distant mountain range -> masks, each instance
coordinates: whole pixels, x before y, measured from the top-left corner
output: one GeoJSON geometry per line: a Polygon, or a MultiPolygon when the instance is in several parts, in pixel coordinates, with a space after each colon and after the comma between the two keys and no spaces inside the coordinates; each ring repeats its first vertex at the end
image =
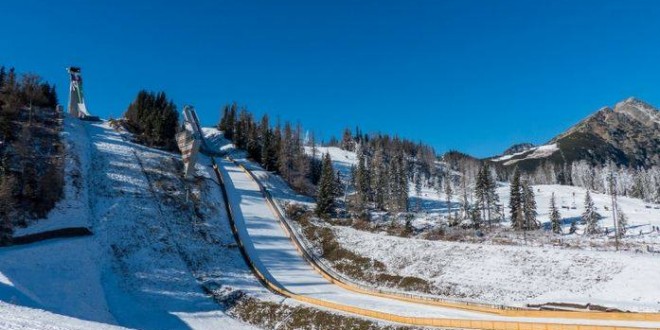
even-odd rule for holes
{"type": "Polygon", "coordinates": [[[611,160],[618,165],[637,167],[648,167],[660,165],[660,111],[647,103],[632,97],[616,104],[614,108],[606,107],[602,108],[543,145],[537,146],[527,143],[517,144],[509,148],[500,156],[487,159],[505,167],[517,166],[524,170],[530,171],[547,161],[557,164],[569,164],[575,161],[585,160],[593,164],[603,164],[611,160]]]}

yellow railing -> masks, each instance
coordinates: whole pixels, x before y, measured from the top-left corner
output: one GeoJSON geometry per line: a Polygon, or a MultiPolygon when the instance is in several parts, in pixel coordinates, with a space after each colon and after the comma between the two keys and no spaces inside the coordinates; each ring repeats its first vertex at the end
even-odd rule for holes
{"type": "MultiPolygon", "coordinates": [[[[286,297],[299,301],[335,310],[362,316],[409,325],[496,330],[624,330],[655,329],[653,328],[612,326],[606,325],[591,325],[567,324],[544,322],[497,321],[442,318],[408,317],[340,304],[307,296],[299,295],[292,292],[271,282],[255,265],[244,246],[234,221],[234,213],[229,201],[223,177],[216,166],[214,166],[223,193],[231,229],[237,241],[240,250],[249,266],[259,281],[272,291],[286,297]]],[[[298,251],[310,264],[313,268],[329,281],[345,289],[364,294],[423,304],[476,311],[504,316],[516,317],[549,318],[574,318],[623,321],[660,321],[660,314],[654,313],[579,312],[544,311],[526,310],[517,309],[513,310],[476,305],[460,302],[437,301],[424,298],[417,298],[412,295],[401,295],[397,293],[386,293],[367,290],[341,282],[317,265],[310,257],[280,213],[270,195],[252,172],[247,169],[241,164],[228,157],[226,158],[241,168],[243,172],[256,182],[274,214],[278,217],[280,223],[298,251]]]]}

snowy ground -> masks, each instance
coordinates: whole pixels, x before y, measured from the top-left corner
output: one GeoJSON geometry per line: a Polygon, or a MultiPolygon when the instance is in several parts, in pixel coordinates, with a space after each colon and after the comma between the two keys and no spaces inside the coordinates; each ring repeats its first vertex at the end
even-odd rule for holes
{"type": "MultiPolygon", "coordinates": [[[[357,253],[383,262],[391,273],[404,276],[415,276],[428,280],[448,296],[464,300],[521,305],[532,303],[563,302],[589,303],[638,311],[660,311],[660,233],[652,231],[654,226],[660,226],[660,207],[635,198],[619,197],[618,201],[620,208],[628,218],[628,230],[621,242],[622,251],[614,253],[613,225],[610,195],[591,192],[597,211],[603,216],[599,225],[610,232],[609,236],[584,237],[579,220],[584,208],[585,188],[556,185],[539,185],[534,187],[538,209],[538,218],[546,229],[526,235],[509,231],[510,222],[498,223],[493,230],[484,230],[485,236],[479,237],[469,230],[467,243],[448,241],[429,241],[420,239],[391,237],[383,233],[372,233],[336,226],[335,231],[342,246],[357,253]],[[549,233],[549,204],[553,192],[561,212],[563,236],[549,233]],[[568,234],[572,221],[578,221],[577,234],[568,234]]],[[[435,189],[425,187],[418,199],[411,190],[412,203],[422,202],[422,212],[416,213],[413,225],[422,232],[441,227],[450,232],[452,228],[446,228],[447,205],[446,196],[438,194],[435,189]]],[[[338,169],[346,169],[355,164],[354,154],[334,147],[320,147],[319,152],[329,152],[338,169]]],[[[498,183],[498,195],[508,215],[509,183],[498,183]]],[[[279,194],[282,203],[295,202],[284,194],[279,194]]],[[[455,211],[460,204],[455,197],[451,204],[455,211]]],[[[380,215],[374,214],[377,222],[380,215]]]]}
{"type": "Polygon", "coordinates": [[[42,310],[20,306],[13,304],[0,301],[0,328],[6,330],[23,330],[27,329],[34,330],[78,330],[97,329],[118,330],[127,328],[100,323],[82,320],[56,314],[42,310]]]}
{"type": "MultiPolygon", "coordinates": [[[[297,251],[262,195],[257,184],[237,166],[224,159],[219,165],[225,178],[230,201],[241,238],[256,267],[272,282],[294,293],[318,299],[371,310],[406,316],[500,320],[512,320],[510,318],[460,310],[411,303],[352,292],[330,283],[309,265],[297,251]]],[[[552,322],[562,323],[607,324],[626,324],[633,325],[634,323],[608,321],[552,319],[552,322]]],[[[643,326],[655,327],[660,325],[648,323],[643,326]]],[[[534,319],[515,318],[520,321],[531,321],[534,319]]],[[[637,327],[643,324],[637,322],[637,327]]]]}
{"type": "Polygon", "coordinates": [[[551,247],[546,248],[437,241],[394,237],[383,234],[366,233],[345,227],[336,227],[337,240],[344,247],[359,254],[373,258],[384,263],[389,271],[399,275],[420,277],[428,280],[450,296],[464,300],[523,306],[529,303],[544,303],[555,302],[591,304],[638,311],[660,311],[660,260],[657,255],[560,249],[551,247]]]}
{"type": "MultiPolygon", "coordinates": [[[[549,228],[549,209],[551,194],[555,194],[556,202],[563,219],[562,230],[567,234],[572,221],[578,221],[578,230],[576,235],[563,235],[562,240],[577,241],[582,245],[589,245],[582,236],[582,227],[579,223],[579,219],[584,209],[584,199],[586,192],[585,188],[559,185],[535,185],[534,190],[537,204],[538,218],[543,224],[544,228],[549,228]]],[[[660,227],[660,205],[647,203],[639,199],[619,196],[618,201],[620,208],[626,215],[628,219],[628,230],[623,241],[631,244],[636,249],[647,251],[647,246],[660,252],[660,233],[653,232],[653,227],[660,227]]],[[[424,187],[421,196],[416,196],[412,185],[410,191],[411,205],[415,206],[419,200],[422,205],[421,213],[415,214],[416,219],[412,224],[420,229],[433,227],[442,223],[447,214],[447,209],[446,197],[430,187],[424,187]]],[[[356,164],[357,160],[355,153],[335,147],[317,147],[319,157],[328,151],[336,169],[350,176],[350,168],[356,164]]],[[[609,195],[591,192],[592,197],[598,213],[604,217],[600,221],[601,228],[608,230],[612,241],[614,228],[611,210],[611,199],[609,195]]],[[[497,190],[501,204],[505,207],[505,211],[508,217],[509,185],[505,182],[499,182],[497,190]]],[[[456,191],[451,202],[453,210],[457,209],[460,205],[456,191]]],[[[539,152],[552,151],[553,145],[534,148],[539,152]]],[[[605,238],[592,238],[588,241],[603,243],[608,239],[605,238]]],[[[509,226],[508,222],[504,222],[503,226],[509,226]]],[[[549,242],[557,237],[550,237],[549,242]]],[[[308,154],[312,149],[306,148],[308,154]]],[[[375,214],[377,220],[379,214],[375,214]]],[[[542,244],[545,242],[536,242],[542,244]]]]}
{"type": "Polygon", "coordinates": [[[202,160],[195,183],[188,184],[197,197],[195,207],[187,207],[179,201],[183,183],[171,169],[179,161],[178,155],[144,147],[127,141],[127,135],[117,133],[105,123],[92,123],[66,118],[63,136],[67,139],[67,151],[65,197],[45,220],[38,222],[22,231],[26,233],[80,225],[89,226],[95,235],[81,238],[50,240],[38,243],[0,249],[0,321],[0,328],[33,328],[74,329],[109,328],[114,325],[143,329],[248,329],[253,328],[226,316],[223,307],[202,289],[212,289],[216,300],[239,290],[259,298],[274,299],[254,278],[242,260],[231,236],[218,189],[206,159],[202,160]],[[27,323],[30,315],[35,315],[34,323],[27,323]],[[180,195],[165,193],[171,188],[180,195]]]}

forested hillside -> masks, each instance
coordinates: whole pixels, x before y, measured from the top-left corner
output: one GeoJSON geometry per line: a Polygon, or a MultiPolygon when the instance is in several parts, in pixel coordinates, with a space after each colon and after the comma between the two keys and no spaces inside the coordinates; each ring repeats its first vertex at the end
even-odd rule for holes
{"type": "Polygon", "coordinates": [[[3,65],[0,69],[0,244],[7,244],[11,242],[12,233],[15,226],[25,226],[30,221],[44,217],[62,196],[63,176],[63,157],[64,149],[59,137],[61,129],[61,114],[56,111],[57,101],[55,87],[44,81],[37,75],[28,73],[18,75],[14,68],[6,69],[3,65]]]}

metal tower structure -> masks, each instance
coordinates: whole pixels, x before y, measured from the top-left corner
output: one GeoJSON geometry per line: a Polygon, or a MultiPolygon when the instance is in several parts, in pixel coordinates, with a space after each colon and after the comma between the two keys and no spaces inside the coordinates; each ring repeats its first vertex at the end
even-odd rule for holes
{"type": "Polygon", "coordinates": [[[74,117],[83,119],[88,117],[92,118],[86,107],[83,94],[83,84],[81,74],[81,69],[78,67],[68,67],[67,71],[70,75],[70,88],[68,108],[69,114],[74,117]]]}

